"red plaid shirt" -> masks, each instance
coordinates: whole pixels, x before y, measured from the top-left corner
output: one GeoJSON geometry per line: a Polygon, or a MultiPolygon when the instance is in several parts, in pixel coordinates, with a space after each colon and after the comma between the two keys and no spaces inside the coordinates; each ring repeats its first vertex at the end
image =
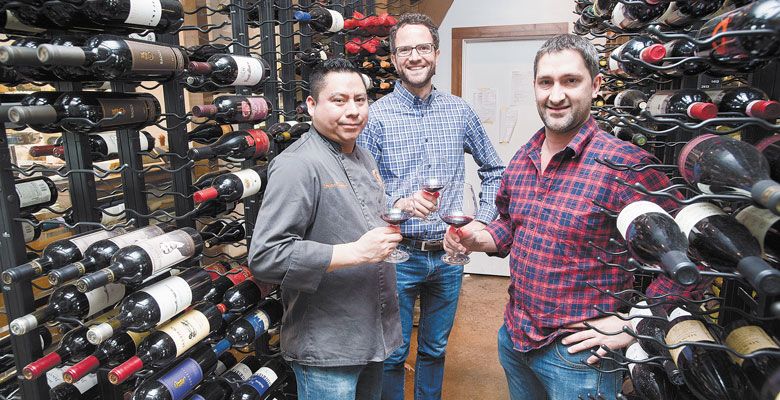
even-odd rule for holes
{"type": "MultiPolygon", "coordinates": [[[[653,157],[641,149],[600,130],[591,117],[564,150],[553,156],[543,176],[539,172],[541,168],[541,147],[545,137],[544,129],[539,130],[515,155],[504,172],[496,201],[499,217],[486,228],[494,239],[500,256],[510,255],[510,275],[509,298],[504,317],[508,331],[517,350],[526,351],[544,346],[562,334],[576,330],[561,328],[567,325],[602,316],[593,306],[599,306],[604,310],[615,311],[624,306],[619,301],[588,286],[587,281],[605,290],[617,291],[632,288],[634,276],[617,268],[604,266],[597,260],[598,256],[609,262],[625,264],[626,256],[613,257],[589,245],[589,241],[603,248],[615,248],[607,243],[610,238],[621,239],[614,219],[599,211],[594,199],[611,210],[620,211],[627,204],[641,199],[659,202],[615,182],[614,177],[620,177],[629,182],[638,182],[653,190],[669,187],[670,182],[664,173],[650,169],[642,172],[616,171],[597,163],[594,159],[605,159],[629,165],[648,161],[653,157]]],[[[665,276],[658,276],[650,285],[646,293],[653,296],[664,293],[683,293],[685,289],[665,276]]],[[[668,211],[678,205],[667,200],[658,204],[668,211]]]]}

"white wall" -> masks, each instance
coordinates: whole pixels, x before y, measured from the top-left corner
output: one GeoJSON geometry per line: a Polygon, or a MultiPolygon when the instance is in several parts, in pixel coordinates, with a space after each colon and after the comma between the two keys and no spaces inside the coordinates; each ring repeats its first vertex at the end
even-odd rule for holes
{"type": "Polygon", "coordinates": [[[438,89],[450,93],[451,87],[452,37],[451,32],[452,28],[485,26],[543,23],[574,22],[579,17],[573,13],[575,5],[573,0],[455,0],[439,28],[441,54],[433,82],[438,89]]]}

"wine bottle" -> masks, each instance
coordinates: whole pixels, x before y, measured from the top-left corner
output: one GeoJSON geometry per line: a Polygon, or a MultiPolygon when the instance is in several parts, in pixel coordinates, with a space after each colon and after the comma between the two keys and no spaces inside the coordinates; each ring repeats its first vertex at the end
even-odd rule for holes
{"type": "Polygon", "coordinates": [[[238,363],[236,358],[233,354],[229,352],[225,352],[218,358],[217,365],[214,371],[214,375],[219,376],[226,372],[238,363]]]}
{"type": "Polygon", "coordinates": [[[15,72],[30,81],[47,82],[58,80],[57,76],[49,70],[44,68],[42,64],[37,60],[36,50],[38,45],[45,43],[46,39],[35,37],[25,37],[14,41],[11,46],[0,46],[0,63],[8,67],[14,67],[15,72]]]}
{"type": "MultiPolygon", "coordinates": [[[[58,349],[30,363],[23,368],[23,376],[28,380],[33,380],[38,378],[52,368],[64,362],[70,361],[73,362],[79,361],[94,351],[95,346],[87,341],[86,336],[87,329],[86,326],[82,326],[66,333],[62,338],[58,349]]],[[[112,310],[95,319],[96,322],[102,322],[115,315],[117,310],[112,310]]]]}
{"type": "Polygon", "coordinates": [[[266,119],[270,114],[272,107],[271,103],[265,98],[261,96],[235,96],[222,96],[215,98],[211,105],[197,105],[192,108],[193,115],[197,117],[209,117],[220,123],[241,123],[260,122],[266,119]]]}
{"type": "Polygon", "coordinates": [[[742,225],[733,217],[725,213],[718,207],[709,203],[696,203],[683,207],[674,218],[689,241],[689,252],[693,258],[703,262],[708,266],[719,271],[728,272],[738,271],[747,282],[759,292],[769,295],[775,295],[780,294],[780,271],[773,268],[761,258],[761,246],[746,227],[742,225]]]}
{"type": "Polygon", "coordinates": [[[43,208],[53,205],[57,200],[59,193],[55,184],[50,178],[43,176],[38,176],[15,181],[15,189],[19,203],[20,212],[27,213],[37,212],[43,208]]]}
{"type": "Polygon", "coordinates": [[[185,89],[191,93],[204,93],[208,92],[231,93],[236,90],[232,87],[219,85],[207,77],[202,75],[190,75],[185,78],[183,84],[185,89]]]}
{"type": "Polygon", "coordinates": [[[85,68],[92,75],[94,80],[115,81],[165,81],[173,78],[183,73],[188,62],[186,52],[180,46],[152,43],[147,41],[130,39],[107,35],[98,35],[87,40],[83,47],[76,47],[58,46],[45,44],[38,47],[38,58],[43,64],[53,66],[52,70],[56,73],[62,67],[76,66],[85,68]]]}
{"type": "Polygon", "coordinates": [[[70,383],[64,382],[63,378],[62,369],[58,368],[53,368],[46,373],[47,381],[50,388],[48,397],[52,400],[87,400],[97,398],[99,394],[98,380],[96,374],[88,374],[81,379],[70,383]]]}
{"type": "Polygon", "coordinates": [[[36,310],[32,313],[15,319],[9,325],[11,333],[15,335],[22,335],[47,322],[53,321],[57,317],[69,317],[79,319],[86,318],[96,314],[100,311],[119,302],[125,296],[125,286],[120,284],[111,284],[82,294],[72,285],[67,285],[54,290],[50,296],[48,304],[44,307],[36,310]]]}
{"type": "Polygon", "coordinates": [[[124,247],[115,253],[109,266],[85,276],[76,281],[76,286],[80,291],[85,292],[112,282],[119,281],[132,284],[138,284],[144,279],[171,267],[200,253],[203,247],[203,240],[198,232],[193,228],[185,227],[124,247]]]}
{"type": "Polygon", "coordinates": [[[626,351],[626,358],[630,360],[628,366],[631,380],[633,384],[634,390],[641,398],[646,399],[659,400],[676,398],[674,391],[674,386],[668,379],[662,368],[655,364],[647,362],[650,357],[637,342],[628,347],[626,351]],[[637,361],[632,363],[631,361],[637,361]]]}
{"type": "Polygon", "coordinates": [[[227,312],[234,313],[243,313],[263,299],[263,295],[259,286],[253,279],[248,279],[232,287],[226,291],[222,301],[219,306],[227,312]]]}
{"type": "Polygon", "coordinates": [[[116,318],[101,324],[90,326],[87,333],[87,340],[94,344],[99,344],[109,338],[118,330],[125,329],[136,332],[146,331],[167,321],[191,305],[193,300],[202,298],[212,289],[212,279],[208,272],[200,268],[189,268],[177,275],[169,277],[132,293],[122,300],[116,318]]]}
{"type": "Polygon", "coordinates": [[[65,382],[69,383],[73,383],[78,381],[101,366],[116,366],[130,358],[136,354],[137,347],[141,342],[149,333],[144,331],[139,333],[128,331],[120,331],[105,341],[99,344],[94,352],[82,360],[63,371],[62,375],[65,382]]]}
{"type": "Polygon", "coordinates": [[[344,29],[344,19],[342,14],[336,11],[325,8],[317,4],[312,4],[307,12],[299,10],[294,13],[294,18],[300,23],[308,23],[311,28],[319,32],[327,32],[336,33],[344,29]]]}
{"type": "MultiPolygon", "coordinates": [[[[87,136],[89,143],[89,153],[92,161],[104,161],[118,158],[118,145],[116,133],[112,132],[106,133],[94,133],[87,136]]],[[[51,155],[64,160],[66,155],[63,144],[56,144],[54,145],[44,145],[32,146],[29,151],[30,155],[36,157],[51,155]]],[[[140,144],[140,151],[148,152],[154,149],[155,145],[155,139],[147,132],[138,132],[138,136],[140,144]]]]}
{"type": "Polygon", "coordinates": [[[609,58],[609,73],[620,76],[627,77],[643,77],[651,74],[653,72],[635,60],[640,60],[650,64],[659,64],[666,55],[666,51],[665,47],[654,40],[646,36],[636,36],[614,50],[609,58]]]}
{"type": "Polygon", "coordinates": [[[717,107],[712,102],[705,92],[694,89],[681,89],[679,90],[670,90],[658,91],[649,98],[645,109],[653,115],[672,114],[685,114],[689,119],[700,120],[705,120],[717,117],[717,107]]]}
{"type": "Polygon", "coordinates": [[[295,56],[296,60],[300,63],[312,67],[323,61],[327,60],[330,56],[325,48],[321,47],[316,44],[312,44],[312,47],[298,51],[295,56]]]}
{"type": "Polygon", "coordinates": [[[205,343],[199,343],[188,353],[189,357],[183,359],[159,378],[147,380],[138,387],[133,394],[132,399],[137,400],[147,399],[152,400],[177,400],[182,399],[208,376],[212,374],[216,368],[217,357],[209,345],[205,343]]]}
{"type": "Polygon", "coordinates": [[[671,358],[668,348],[664,346],[665,340],[666,328],[668,324],[668,315],[659,306],[647,308],[647,301],[642,301],[630,310],[629,315],[633,330],[639,335],[655,339],[638,338],[638,342],[644,351],[654,357],[658,357],[661,365],[665,373],[668,380],[675,385],[680,385],[684,384],[683,377],[671,358]]]}
{"type": "Polygon", "coordinates": [[[283,311],[282,305],[278,299],[269,297],[264,300],[253,310],[236,321],[231,324],[228,328],[224,338],[219,342],[228,346],[239,348],[247,346],[251,344],[272,326],[280,322],[283,311]]]}
{"type": "Polygon", "coordinates": [[[216,54],[224,54],[230,52],[230,45],[211,43],[207,44],[198,45],[187,47],[185,50],[189,60],[192,61],[198,61],[205,62],[212,56],[216,54]]]}
{"type": "Polygon", "coordinates": [[[16,15],[9,9],[0,10],[0,32],[10,34],[27,35],[40,33],[45,31],[46,29],[39,26],[28,25],[20,21],[16,15]]]}
{"type": "Polygon", "coordinates": [[[221,137],[217,141],[210,145],[201,147],[196,147],[189,150],[188,157],[193,160],[198,160],[209,159],[218,157],[227,161],[240,162],[265,156],[268,152],[270,148],[270,142],[267,134],[263,131],[259,129],[250,129],[246,130],[232,132],[221,137]]]}
{"type": "Polygon", "coordinates": [[[99,241],[92,244],[83,252],[84,258],[79,261],[72,263],[53,271],[49,273],[48,278],[49,282],[53,285],[58,285],[64,282],[80,277],[88,272],[92,272],[110,265],[111,257],[121,249],[137,242],[159,236],[169,231],[173,230],[173,226],[163,225],[150,225],[121,235],[99,241]]]}
{"type": "Polygon", "coordinates": [[[257,371],[253,375],[234,391],[231,400],[257,400],[262,399],[262,396],[272,388],[276,382],[284,380],[289,373],[287,370],[288,368],[280,358],[273,358],[257,371]]]}
{"type": "MultiPolygon", "coordinates": [[[[78,133],[89,133],[121,128],[132,129],[140,129],[154,123],[161,113],[161,107],[159,101],[150,93],[85,92],[68,92],[62,94],[53,104],[40,106],[19,106],[11,107],[8,112],[9,119],[17,123],[30,125],[32,129],[42,126],[46,128],[56,126],[66,131],[78,133]]],[[[103,134],[102,139],[107,140],[112,140],[110,134],[103,134]]]]}
{"type": "Polygon", "coordinates": [[[20,222],[21,225],[25,243],[29,243],[38,239],[41,235],[43,230],[42,225],[38,219],[32,214],[23,214],[20,218],[31,221],[33,223],[20,222]]]}
{"type": "Polygon", "coordinates": [[[367,73],[378,75],[390,74],[395,73],[395,69],[393,65],[390,61],[386,60],[376,57],[370,57],[364,59],[360,65],[360,70],[367,73]]]}
{"type": "Polygon", "coordinates": [[[204,382],[199,386],[187,400],[220,400],[229,399],[233,391],[231,384],[222,379],[212,379],[204,382]]]}
{"type": "MultiPolygon", "coordinates": [[[[50,106],[64,93],[62,92],[58,92],[38,91],[40,92],[35,92],[28,95],[21,100],[19,105],[20,107],[50,106]]],[[[42,133],[54,133],[62,131],[59,126],[55,124],[51,124],[43,125],[37,124],[30,127],[30,128],[42,133]]],[[[5,114],[8,116],[8,111],[14,107],[9,107],[5,114]]],[[[9,121],[11,121],[9,116],[9,121]]]]}
{"type": "MultiPolygon", "coordinates": [[[[110,226],[125,220],[125,208],[124,197],[122,194],[118,194],[98,199],[98,205],[96,208],[100,216],[99,222],[105,226],[110,226]]],[[[72,225],[77,222],[73,211],[71,207],[62,217],[62,220],[67,223],[72,225]]],[[[155,203],[153,199],[149,204],[150,211],[156,208],[155,203]]]]}
{"type": "Polygon", "coordinates": [[[734,112],[743,114],[752,117],[770,120],[777,119],[780,115],[780,102],[769,100],[767,95],[759,89],[747,86],[734,87],[708,93],[717,105],[720,112],[734,112]]]}
{"type": "Polygon", "coordinates": [[[620,139],[634,144],[638,146],[643,146],[647,144],[647,138],[644,134],[633,131],[631,128],[618,126],[613,129],[613,135],[620,139]]]}
{"type": "MultiPolygon", "coordinates": [[[[749,355],[760,350],[780,350],[776,341],[760,326],[740,319],[729,324],[725,332],[726,337],[724,342],[729,348],[742,355],[749,355]]],[[[746,357],[740,357],[730,354],[733,361],[740,366],[745,375],[751,383],[753,390],[757,393],[761,391],[762,385],[770,379],[772,372],[780,369],[780,357],[774,356],[770,354],[746,357]]]]}
{"type": "Polygon", "coordinates": [[[53,242],[44,249],[41,257],[25,264],[9,269],[3,272],[2,276],[4,284],[10,284],[14,282],[29,280],[37,276],[47,273],[51,270],[83,258],[83,251],[92,244],[98,241],[120,235],[126,233],[123,228],[117,228],[110,231],[102,230],[93,231],[53,242]]]}
{"type": "Polygon", "coordinates": [[[683,285],[690,285],[696,283],[699,278],[699,272],[694,263],[690,261],[686,254],[688,247],[687,239],[671,216],[657,204],[647,201],[636,201],[623,208],[617,217],[617,227],[626,242],[629,251],[634,258],[645,263],[659,265],[668,276],[683,285]]]}
{"type": "Polygon", "coordinates": [[[675,78],[684,76],[697,75],[706,71],[710,68],[709,64],[701,60],[690,59],[694,57],[697,46],[689,40],[683,39],[676,39],[668,42],[664,44],[668,58],[661,65],[665,67],[670,65],[675,64],[684,59],[689,59],[681,64],[669,69],[659,71],[659,74],[666,76],[675,78]]]}
{"type": "MultiPolygon", "coordinates": [[[[670,349],[673,360],[680,370],[688,387],[697,398],[704,399],[728,399],[751,398],[747,380],[739,369],[731,363],[725,351],[715,350],[692,344],[670,349]]],[[[665,343],[670,346],[674,346],[683,342],[717,343],[705,325],[686,311],[676,307],[669,315],[669,324],[666,330],[665,343]]]]}
{"type": "Polygon", "coordinates": [[[239,284],[244,281],[253,277],[247,266],[243,265],[227,270],[223,267],[219,269],[215,267],[220,264],[216,263],[206,268],[211,276],[213,287],[210,291],[203,296],[203,301],[211,302],[216,304],[221,301],[227,290],[234,286],[239,284]]]}
{"type": "Polygon", "coordinates": [[[193,200],[197,203],[202,203],[209,200],[216,199],[223,202],[234,202],[254,195],[260,192],[265,186],[265,182],[267,178],[267,165],[253,167],[236,172],[222,175],[214,179],[211,187],[200,190],[193,194],[193,200]]]}
{"type": "Polygon", "coordinates": [[[268,135],[273,138],[273,141],[277,143],[285,143],[294,141],[301,137],[302,135],[310,130],[310,124],[303,122],[289,121],[291,122],[283,122],[277,123],[268,128],[268,135]]]}
{"type": "Polygon", "coordinates": [[[211,57],[205,62],[190,61],[187,68],[190,73],[206,76],[218,85],[239,86],[249,87],[253,91],[262,91],[265,82],[270,74],[270,67],[266,61],[258,57],[234,55],[230,54],[219,54],[211,57]]]}
{"type": "Polygon", "coordinates": [[[643,4],[633,3],[629,5],[622,3],[617,3],[613,8],[611,21],[613,25],[623,30],[630,31],[635,31],[644,27],[650,22],[661,16],[668,6],[666,2],[648,1],[643,4]]]}
{"type": "Polygon", "coordinates": [[[770,166],[770,176],[776,181],[780,180],[780,135],[774,135],[765,138],[756,144],[755,146],[767,160],[770,166]]]}
{"type": "Polygon", "coordinates": [[[685,27],[692,22],[711,14],[718,10],[723,5],[723,0],[676,0],[670,3],[664,14],[659,17],[657,22],[674,28],[680,28],[685,27]]]}
{"type": "Polygon", "coordinates": [[[756,68],[777,55],[780,50],[780,42],[777,37],[777,33],[780,28],[780,8],[775,0],[758,0],[731,11],[710,19],[701,26],[696,34],[696,38],[700,40],[707,40],[718,34],[728,34],[697,50],[697,56],[707,57],[719,67],[745,72],[756,68]],[[749,30],[762,30],[765,29],[774,30],[775,34],[763,34],[732,36],[727,35],[731,32],[749,30]]]}
{"type": "Polygon", "coordinates": [[[758,204],[766,208],[775,214],[780,215],[780,184],[770,179],[768,162],[755,147],[745,142],[726,137],[706,134],[695,138],[682,148],[678,161],[679,172],[687,182],[704,193],[719,194],[734,194],[751,198],[758,204]]]}
{"type": "Polygon", "coordinates": [[[758,240],[762,250],[766,257],[776,262],[780,261],[780,216],[774,215],[768,210],[750,205],[739,211],[735,216],[738,221],[749,230],[752,235],[758,240]]]}
{"type": "Polygon", "coordinates": [[[221,219],[208,224],[201,232],[203,237],[205,238],[204,243],[205,247],[208,248],[223,244],[238,242],[245,239],[246,233],[244,220],[221,219]]]}
{"type": "Polygon", "coordinates": [[[223,136],[233,132],[233,127],[228,124],[207,123],[198,126],[188,133],[188,140],[200,144],[209,145],[214,143],[223,136]]]}
{"type": "Polygon", "coordinates": [[[308,111],[308,106],[305,101],[304,101],[297,103],[295,110],[296,114],[303,116],[309,116],[308,111]]]}
{"type": "Polygon", "coordinates": [[[608,103],[612,105],[621,112],[625,112],[634,115],[639,115],[645,108],[647,104],[647,95],[642,91],[634,89],[627,89],[622,91],[616,92],[614,96],[610,96],[607,100],[608,103]]]}
{"type": "Polygon", "coordinates": [[[150,30],[157,33],[173,33],[181,27],[184,21],[184,13],[181,3],[177,0],[148,0],[144,1],[138,0],[84,0],[81,7],[90,21],[104,27],[116,28],[139,31],[150,30]]]}
{"type": "Polygon", "coordinates": [[[211,200],[197,205],[192,215],[193,218],[208,217],[215,218],[233,212],[237,203],[232,201],[228,203],[215,200],[211,200]]]}
{"type": "Polygon", "coordinates": [[[252,354],[247,356],[221,376],[228,382],[242,382],[247,380],[251,377],[253,373],[257,371],[272,358],[268,356],[256,354],[252,354]]]}
{"type": "MultiPolygon", "coordinates": [[[[144,339],[138,347],[136,355],[113,369],[108,373],[109,381],[115,385],[123,382],[145,365],[162,366],[172,361],[201,341],[220,327],[222,323],[222,312],[213,304],[205,302],[196,305],[191,309],[180,316],[164,325],[144,339]]],[[[216,355],[213,362],[216,363],[216,355]]]]}

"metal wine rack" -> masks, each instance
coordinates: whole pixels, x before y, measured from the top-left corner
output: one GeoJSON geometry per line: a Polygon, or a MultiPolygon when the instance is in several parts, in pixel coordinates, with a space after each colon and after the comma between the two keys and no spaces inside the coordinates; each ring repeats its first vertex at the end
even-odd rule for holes
{"type": "MultiPolygon", "coordinates": [[[[198,219],[193,216],[195,206],[192,197],[194,163],[186,157],[189,149],[187,123],[193,122],[193,116],[185,107],[185,90],[182,81],[178,78],[151,86],[137,85],[144,89],[162,88],[164,112],[154,125],[167,133],[168,152],[156,154],[141,152],[138,137],[139,130],[121,129],[117,131],[119,168],[105,169],[93,164],[86,135],[62,132],[65,165],[56,169],[37,163],[27,168],[21,168],[14,164],[4,125],[0,127],[0,261],[3,270],[26,263],[28,250],[39,252],[43,249],[25,247],[21,224],[24,220],[32,225],[55,224],[80,233],[96,229],[115,229],[119,227],[141,227],[153,223],[174,223],[179,227],[195,227],[198,219]],[[47,209],[56,215],[71,213],[74,224],[58,221],[31,221],[21,218],[14,187],[15,175],[25,177],[39,172],[67,177],[68,185],[60,191],[69,195],[72,208],[65,210],[47,209]],[[125,221],[111,226],[102,225],[98,199],[104,196],[123,193],[125,221]],[[173,197],[173,210],[150,210],[149,199],[173,197]],[[121,185],[100,191],[103,181],[114,174],[119,174],[121,185]],[[171,174],[167,181],[149,180],[151,171],[171,174]],[[163,165],[144,166],[144,156],[163,161],[163,165]]],[[[202,5],[185,11],[185,15],[213,15],[217,13],[228,14],[228,20],[221,24],[205,24],[183,26],[177,32],[157,35],[157,42],[179,46],[179,32],[197,31],[202,46],[218,47],[229,46],[231,53],[241,55],[256,54],[273,66],[261,92],[273,106],[264,126],[269,127],[280,120],[291,121],[296,120],[296,103],[306,99],[311,65],[302,63],[296,73],[296,54],[314,44],[326,43],[332,57],[344,57],[344,43],[354,32],[347,30],[337,33],[316,33],[306,24],[298,23],[292,15],[295,10],[307,10],[314,0],[278,0],[268,1],[232,0],[218,8],[202,5]],[[229,25],[231,36],[210,34],[229,25]],[[248,19],[248,13],[257,9],[259,18],[253,21],[248,19]],[[255,27],[260,32],[254,36],[251,32],[255,27]]],[[[33,287],[40,287],[31,281],[2,285],[8,321],[35,311],[33,287]]],[[[348,19],[355,10],[366,15],[391,11],[397,13],[414,10],[407,0],[390,0],[377,5],[374,0],[340,0],[322,5],[340,12],[348,19]]],[[[18,371],[44,354],[36,335],[29,334],[10,337],[18,371]]],[[[234,218],[243,218],[247,227],[244,242],[231,245],[246,248],[251,237],[257,212],[261,201],[261,194],[243,200],[244,212],[234,218]]],[[[30,381],[18,376],[19,393],[23,399],[49,399],[45,377],[30,381]]],[[[132,384],[115,386],[109,383],[107,377],[108,368],[100,367],[97,372],[101,398],[108,400],[120,399],[132,384]]],[[[74,82],[48,82],[60,91],[82,90],[82,84],[74,82]]],[[[111,82],[111,91],[132,93],[137,87],[133,83],[111,82]]],[[[224,252],[211,253],[205,251],[202,257],[240,260],[224,252]]],[[[272,141],[266,162],[285,147],[272,141]]],[[[227,164],[228,168],[247,168],[255,165],[257,160],[247,160],[238,165],[227,164]]],[[[235,87],[234,94],[252,95],[249,87],[235,87]]],[[[160,372],[148,370],[138,374],[135,378],[153,376],[160,372]]],[[[200,257],[183,262],[183,267],[200,262],[200,257]]],[[[267,348],[267,344],[260,339],[254,346],[258,349],[267,348]]],[[[239,129],[253,128],[252,124],[238,124],[239,129]]]]}
{"type": "MultiPolygon", "coordinates": [[[[647,168],[655,168],[668,174],[674,185],[669,190],[653,191],[632,182],[619,182],[628,190],[635,190],[647,196],[661,197],[685,204],[701,201],[715,201],[724,204],[749,204],[750,200],[743,196],[715,195],[702,194],[684,184],[674,184],[683,181],[677,169],[677,158],[683,146],[696,135],[706,133],[725,135],[740,131],[741,140],[753,143],[780,131],[780,124],[733,113],[718,113],[717,118],[695,123],[689,122],[681,115],[651,115],[645,111],[633,116],[605,106],[592,108],[592,113],[603,115],[603,119],[611,118],[613,127],[624,127],[643,134],[650,139],[644,147],[660,160],[659,164],[622,165],[603,160],[597,160],[613,169],[641,171],[647,168]],[[673,189],[685,195],[685,200],[681,200],[669,193],[673,189]]],[[[717,325],[709,324],[717,332],[734,319],[741,318],[758,321],[774,334],[780,332],[780,317],[777,313],[780,296],[752,295],[753,290],[738,273],[729,273],[706,270],[700,271],[703,278],[723,278],[723,283],[717,296],[709,295],[695,301],[671,294],[649,297],[642,292],[653,277],[664,273],[660,268],[643,264],[630,258],[627,265],[602,262],[605,267],[623,270],[637,275],[637,283],[634,289],[617,292],[606,291],[588,282],[591,289],[618,299],[624,308],[635,307],[637,302],[643,300],[653,301],[658,305],[682,305],[694,315],[704,316],[717,315],[717,325]],[[704,304],[717,305],[705,311],[701,311],[704,304]]],[[[709,59],[700,57],[666,58],[672,65],[660,66],[647,63],[629,56],[619,60],[612,54],[615,61],[633,61],[653,72],[651,75],[630,79],[605,73],[605,86],[617,90],[634,88],[650,94],[658,90],[694,88],[703,90],[721,88],[726,82],[721,78],[704,73],[676,78],[664,77],[663,72],[689,62],[710,63],[709,59]]],[[[702,21],[689,25],[684,31],[674,32],[660,29],[657,25],[650,25],[639,31],[625,31],[613,25],[609,19],[605,18],[588,27],[577,27],[588,31],[585,37],[592,40],[606,40],[606,44],[596,44],[597,49],[606,55],[626,40],[637,35],[649,35],[663,43],[675,39],[686,39],[698,45],[706,45],[725,38],[761,34],[776,34],[769,30],[736,31],[718,34],[706,40],[697,40],[693,35],[702,21]]],[[[776,59],[761,60],[765,65],[747,73],[735,73],[729,79],[741,81],[766,92],[770,99],[780,99],[780,87],[776,83],[780,77],[780,68],[776,59]]],[[[639,340],[652,341],[669,350],[690,344],[724,351],[738,357],[751,358],[769,355],[778,356],[780,351],[762,350],[746,355],[742,355],[719,343],[697,343],[683,342],[671,347],[655,338],[639,335],[630,329],[624,328],[618,332],[599,332],[612,335],[626,333],[639,340]]],[[[658,356],[645,360],[630,360],[617,351],[609,350],[604,358],[615,362],[625,371],[629,363],[658,363],[658,356]]],[[[596,248],[603,255],[624,255],[628,252],[623,242],[612,239],[610,249],[596,248]]],[[[625,4],[644,4],[644,0],[616,0],[625,4]]],[[[604,315],[616,315],[626,321],[630,319],[606,310],[598,310],[604,315]]],[[[608,210],[602,207],[603,211],[614,218],[618,210],[608,210]]],[[[576,0],[584,8],[589,1],[576,0]]]]}

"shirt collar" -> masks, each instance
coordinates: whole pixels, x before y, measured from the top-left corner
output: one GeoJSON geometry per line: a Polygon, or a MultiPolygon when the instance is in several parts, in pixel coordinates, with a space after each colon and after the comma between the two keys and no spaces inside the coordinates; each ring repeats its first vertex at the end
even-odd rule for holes
{"type": "MultiPolygon", "coordinates": [[[[585,148],[593,137],[600,129],[592,116],[590,116],[567,145],[565,149],[569,155],[570,158],[575,158],[581,155],[585,148]]],[[[529,142],[532,149],[541,149],[541,147],[545,138],[545,129],[543,128],[536,132],[529,142]]]]}
{"type": "Polygon", "coordinates": [[[312,132],[323,141],[332,152],[338,154],[342,153],[342,146],[338,143],[326,137],[317,131],[313,124],[312,124],[310,128],[310,132],[312,132]]]}
{"type": "Polygon", "coordinates": [[[410,107],[422,105],[430,105],[434,99],[436,97],[440,94],[437,89],[433,86],[431,93],[424,100],[411,93],[408,89],[407,90],[399,80],[395,86],[394,90],[394,94],[398,96],[402,103],[403,103],[410,107]]]}

